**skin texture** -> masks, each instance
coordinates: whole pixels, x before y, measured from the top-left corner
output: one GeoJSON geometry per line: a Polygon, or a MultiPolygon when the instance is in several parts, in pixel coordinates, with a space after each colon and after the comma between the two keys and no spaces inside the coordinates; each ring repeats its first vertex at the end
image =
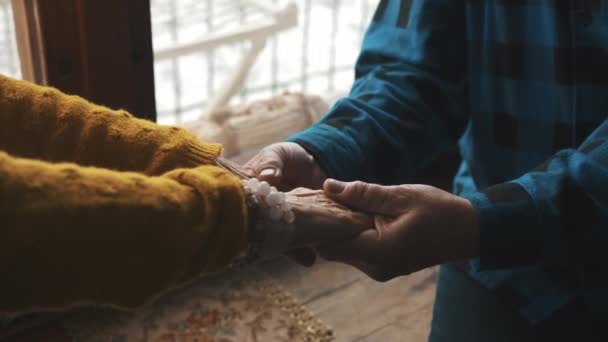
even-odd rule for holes
{"type": "Polygon", "coordinates": [[[303,247],[310,247],[325,244],[334,243],[355,237],[365,230],[371,228],[374,224],[372,216],[361,212],[355,211],[344,206],[326,196],[322,190],[312,190],[304,188],[297,188],[287,194],[287,200],[291,205],[296,217],[295,223],[296,227],[294,241],[292,248],[303,247]]]}
{"type": "Polygon", "coordinates": [[[382,281],[445,262],[474,257],[479,254],[479,231],[476,213],[471,203],[467,200],[430,186],[416,185],[382,186],[358,182],[344,184],[330,181],[311,155],[300,145],[293,143],[277,143],[267,147],[243,166],[259,178],[265,180],[281,189],[291,189],[304,186],[314,189],[324,188],[324,193],[331,199],[353,210],[373,215],[373,223],[356,237],[346,241],[326,244],[313,248],[294,248],[287,255],[294,261],[306,266],[313,265],[317,254],[327,259],[343,262],[355,266],[376,280],[382,281]],[[343,191],[336,191],[336,184],[343,185],[343,191]]]}
{"type": "Polygon", "coordinates": [[[322,189],[323,183],[327,178],[326,174],[319,166],[311,155],[301,146],[295,143],[287,142],[273,144],[263,149],[242,167],[247,170],[261,180],[265,180],[282,191],[290,191],[297,188],[306,188],[315,190],[322,189]]]}
{"type": "MultiPolygon", "coordinates": [[[[302,250],[308,253],[313,253],[312,247],[353,238],[366,229],[373,227],[373,219],[371,215],[349,209],[326,196],[322,190],[313,190],[309,188],[299,187],[287,192],[287,200],[291,205],[296,218],[294,234],[290,249],[302,250]]],[[[287,143],[287,149],[279,147],[279,143],[261,154],[275,159],[281,155],[299,158],[298,166],[319,169],[306,151],[296,144],[287,143]]],[[[220,157],[216,162],[220,166],[243,179],[255,176],[255,171],[262,171],[268,168],[267,164],[261,164],[256,170],[238,165],[220,157]]],[[[277,179],[271,177],[271,181],[276,184],[277,179]]],[[[281,186],[284,192],[289,186],[281,186]]],[[[325,179],[324,174],[316,173],[325,179]]],[[[322,182],[316,182],[322,186],[322,182]]],[[[278,174],[283,175],[280,171],[278,174]]]]}
{"type": "Polygon", "coordinates": [[[373,214],[375,229],[366,230],[353,239],[319,248],[319,254],[325,259],[343,262],[358,268],[372,278],[379,281],[386,281],[402,275],[406,275],[437,264],[479,256],[479,229],[475,211],[471,203],[467,200],[444,191],[427,185],[411,185],[383,186],[361,182],[344,183],[328,179],[325,183],[325,193],[334,200],[354,209],[364,210],[373,214]]]}
{"type": "MultiPolygon", "coordinates": [[[[283,142],[270,145],[263,149],[243,166],[246,170],[257,178],[268,182],[272,185],[283,191],[288,191],[302,187],[317,190],[322,189],[323,183],[328,177],[311,155],[301,146],[295,143],[287,142],[283,142]]],[[[316,254],[314,250],[310,248],[299,247],[293,249],[285,254],[293,260],[303,266],[309,266],[313,265],[316,259],[316,254]]]]}

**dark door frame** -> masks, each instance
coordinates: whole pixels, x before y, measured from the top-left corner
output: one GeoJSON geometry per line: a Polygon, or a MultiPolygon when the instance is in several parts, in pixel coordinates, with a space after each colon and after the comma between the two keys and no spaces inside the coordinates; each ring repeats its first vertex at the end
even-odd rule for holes
{"type": "Polygon", "coordinates": [[[113,108],[121,108],[129,111],[136,116],[154,121],[156,117],[151,21],[149,0],[12,0],[15,17],[17,36],[24,78],[37,83],[55,87],[67,93],[79,95],[93,102],[113,108]]]}

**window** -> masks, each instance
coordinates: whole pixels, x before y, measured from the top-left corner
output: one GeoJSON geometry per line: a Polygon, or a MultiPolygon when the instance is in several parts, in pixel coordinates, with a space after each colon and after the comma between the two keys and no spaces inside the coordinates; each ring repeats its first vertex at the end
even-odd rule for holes
{"type": "Polygon", "coordinates": [[[19,56],[16,43],[16,37],[14,21],[12,8],[10,0],[0,0],[0,73],[9,76],[16,78],[21,78],[21,67],[19,61],[19,56]]]}
{"type": "Polygon", "coordinates": [[[246,29],[272,19],[272,11],[285,11],[292,3],[297,15],[297,21],[290,27],[276,30],[269,38],[250,69],[247,77],[238,87],[238,91],[229,100],[233,103],[264,98],[287,91],[299,91],[311,94],[323,94],[329,102],[347,93],[353,80],[353,68],[364,32],[378,0],[251,0],[151,0],[151,7],[154,49],[156,57],[155,74],[158,123],[175,124],[194,119],[208,111],[210,103],[229,81],[240,61],[252,48],[251,42],[246,39],[229,44],[221,44],[213,48],[186,48],[215,35],[246,29]]]}

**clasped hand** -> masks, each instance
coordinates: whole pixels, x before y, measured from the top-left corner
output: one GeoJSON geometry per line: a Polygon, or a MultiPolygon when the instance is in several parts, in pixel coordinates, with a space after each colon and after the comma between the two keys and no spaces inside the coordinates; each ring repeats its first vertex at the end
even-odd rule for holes
{"type": "Polygon", "coordinates": [[[479,252],[479,232],[476,213],[471,203],[467,200],[431,186],[415,185],[382,186],[358,181],[346,183],[328,179],[310,155],[299,145],[291,143],[280,143],[266,148],[246,165],[252,172],[284,189],[288,189],[295,184],[304,184],[309,187],[322,186],[323,191],[292,190],[294,195],[299,192],[303,205],[299,216],[304,220],[297,241],[304,242],[296,246],[288,255],[297,262],[306,265],[313,264],[315,253],[328,260],[342,262],[354,266],[375,280],[384,281],[438,264],[477,256],[479,252]],[[316,201],[321,205],[316,208],[306,201],[316,201]]]}

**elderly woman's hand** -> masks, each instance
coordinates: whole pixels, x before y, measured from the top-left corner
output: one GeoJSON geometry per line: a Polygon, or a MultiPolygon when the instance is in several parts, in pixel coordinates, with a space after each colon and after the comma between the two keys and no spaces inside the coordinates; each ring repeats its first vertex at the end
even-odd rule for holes
{"type": "Polygon", "coordinates": [[[244,180],[245,190],[250,194],[249,201],[254,224],[250,229],[251,247],[250,255],[258,255],[262,258],[275,256],[279,253],[285,253],[297,262],[304,265],[309,265],[313,263],[315,258],[313,247],[344,241],[355,237],[365,230],[373,227],[373,218],[369,215],[349,209],[326,196],[322,190],[314,190],[302,188],[295,189],[287,193],[281,193],[266,182],[255,179],[244,180]]]}
{"type": "Polygon", "coordinates": [[[290,247],[295,248],[321,245],[341,241],[355,237],[361,232],[374,227],[373,217],[367,214],[349,209],[326,196],[322,190],[313,190],[302,188],[297,188],[287,193],[287,200],[290,204],[295,215],[293,239],[290,247]]]}

